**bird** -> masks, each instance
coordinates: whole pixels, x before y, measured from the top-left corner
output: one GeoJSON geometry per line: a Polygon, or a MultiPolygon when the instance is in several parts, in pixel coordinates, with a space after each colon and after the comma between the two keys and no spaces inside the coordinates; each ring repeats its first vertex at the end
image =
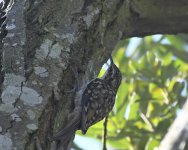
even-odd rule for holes
{"type": "Polygon", "coordinates": [[[111,64],[110,65],[103,76],[104,77],[98,78],[96,78],[92,80],[86,85],[85,84],[84,88],[85,89],[81,88],[83,90],[78,92],[81,93],[81,100],[80,109],[78,116],[76,119],[66,126],[60,131],[55,134],[52,139],[56,141],[57,140],[64,140],[64,141],[73,135],[76,131],[77,130],[81,130],[82,134],[86,134],[87,131],[89,127],[102,120],[112,111],[115,102],[116,96],[117,91],[121,83],[122,77],[121,73],[117,66],[115,65],[111,56],[110,57],[111,64]]]}

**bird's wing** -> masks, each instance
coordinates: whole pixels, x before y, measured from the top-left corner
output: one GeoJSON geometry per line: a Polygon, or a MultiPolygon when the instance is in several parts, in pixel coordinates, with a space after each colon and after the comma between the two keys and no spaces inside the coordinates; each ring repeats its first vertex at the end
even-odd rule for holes
{"type": "Polygon", "coordinates": [[[85,134],[87,131],[88,127],[103,119],[109,112],[113,108],[109,107],[109,103],[111,103],[113,106],[115,98],[113,90],[111,89],[105,81],[99,78],[92,80],[88,85],[83,93],[82,98],[82,105],[81,124],[81,129],[83,134],[85,134]]]}
{"type": "Polygon", "coordinates": [[[61,140],[63,141],[70,138],[71,136],[72,138],[72,136],[76,131],[79,127],[80,125],[80,118],[76,118],[76,119],[68,123],[68,125],[64,128],[55,134],[52,138],[52,140],[61,140]]]}

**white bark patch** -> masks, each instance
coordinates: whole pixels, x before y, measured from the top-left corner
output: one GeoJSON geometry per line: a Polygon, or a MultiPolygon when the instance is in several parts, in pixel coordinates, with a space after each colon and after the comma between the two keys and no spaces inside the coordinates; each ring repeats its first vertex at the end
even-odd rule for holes
{"type": "Polygon", "coordinates": [[[53,45],[52,47],[49,55],[50,57],[55,59],[56,58],[60,58],[61,50],[64,48],[62,46],[57,43],[58,44],[53,45]]]}
{"type": "Polygon", "coordinates": [[[0,150],[12,150],[13,148],[13,144],[11,139],[5,135],[0,135],[0,150]]]}
{"type": "Polygon", "coordinates": [[[75,38],[73,34],[68,33],[66,34],[62,34],[61,37],[62,39],[66,39],[71,45],[73,43],[75,38]]]}
{"type": "MultiPolygon", "coordinates": [[[[51,40],[47,39],[41,44],[40,48],[36,50],[36,58],[42,60],[47,59],[45,58],[49,57],[53,59],[60,58],[61,52],[64,48],[60,45],[58,44],[60,43],[57,43],[53,45],[51,40]]],[[[72,36],[70,39],[70,34],[67,38],[70,40],[72,40],[72,36]]]]}
{"type": "Polygon", "coordinates": [[[49,73],[46,68],[42,67],[34,67],[35,73],[35,74],[40,76],[41,77],[48,77],[49,75],[49,73]]]}
{"type": "Polygon", "coordinates": [[[37,85],[37,82],[36,81],[32,81],[33,86],[34,85],[37,85]]]}
{"type": "Polygon", "coordinates": [[[1,98],[3,103],[0,106],[0,111],[5,111],[3,112],[11,113],[18,110],[17,108],[13,106],[13,102],[14,104],[16,100],[19,96],[21,92],[21,83],[25,81],[25,77],[13,74],[7,74],[9,73],[5,74],[5,76],[3,84],[5,88],[3,92],[2,93],[1,98]]]}
{"type": "Polygon", "coordinates": [[[14,47],[18,46],[18,43],[15,43],[11,45],[14,47]]]}
{"type": "Polygon", "coordinates": [[[20,99],[21,100],[23,101],[25,105],[35,106],[36,105],[41,103],[43,99],[42,96],[41,96],[33,89],[27,87],[23,87],[22,89],[22,93],[20,99]]]}
{"type": "Polygon", "coordinates": [[[1,96],[2,100],[3,103],[6,104],[10,104],[14,103],[19,96],[21,92],[21,87],[11,86],[7,86],[7,88],[3,91],[1,96]]]}
{"type": "Polygon", "coordinates": [[[53,33],[53,34],[56,38],[60,38],[60,35],[57,33],[53,33]]]}
{"type": "Polygon", "coordinates": [[[6,37],[9,38],[14,37],[16,35],[13,33],[8,33],[6,37]]]}
{"type": "Polygon", "coordinates": [[[28,110],[27,113],[30,119],[30,120],[34,120],[35,118],[35,114],[32,110],[28,110]]]}
{"type": "MultiPolygon", "coordinates": [[[[41,103],[43,99],[42,96],[41,96],[33,89],[26,87],[22,87],[22,91],[21,92],[21,87],[11,86],[7,86],[7,87],[3,92],[1,96],[2,100],[2,101],[4,104],[5,105],[11,109],[12,107],[11,105],[19,98],[20,100],[24,102],[25,105],[28,105],[33,106],[41,103]]],[[[3,104],[1,105],[0,106],[0,110],[4,108],[1,108],[3,104]]]]}
{"type": "Polygon", "coordinates": [[[9,103],[5,104],[1,104],[0,107],[0,111],[10,113],[12,113],[18,110],[17,108],[12,105],[12,103],[9,103]]]}
{"type": "Polygon", "coordinates": [[[31,130],[37,130],[38,128],[36,124],[27,124],[26,127],[31,130]]]}
{"type": "Polygon", "coordinates": [[[5,74],[5,78],[3,83],[5,86],[12,85],[17,86],[21,86],[21,82],[25,81],[25,77],[13,74],[5,74]]]}
{"type": "Polygon", "coordinates": [[[11,30],[16,28],[16,25],[14,24],[8,24],[6,27],[7,30],[11,30]]]}
{"type": "Polygon", "coordinates": [[[48,56],[52,43],[52,41],[48,39],[47,38],[44,42],[44,43],[41,44],[40,48],[36,50],[36,58],[41,59],[39,60],[43,60],[48,56]]]}
{"type": "Polygon", "coordinates": [[[18,116],[18,115],[14,113],[15,114],[11,114],[12,120],[16,120],[14,121],[19,122],[23,120],[19,117],[21,116],[18,116]]]}
{"type": "MultiPolygon", "coordinates": [[[[43,98],[34,90],[30,88],[26,87],[23,86],[21,91],[21,83],[25,81],[25,77],[13,74],[5,74],[5,78],[3,84],[5,89],[3,91],[1,95],[1,98],[3,103],[1,104],[0,105],[0,111],[4,111],[5,112],[10,113],[14,112],[18,110],[18,108],[13,106],[16,101],[19,100],[23,101],[25,105],[33,106],[41,103],[43,98]]],[[[18,119],[20,117],[17,117],[17,121],[22,121],[18,119]]]]}
{"type": "Polygon", "coordinates": [[[95,15],[99,13],[99,9],[98,8],[94,10],[89,13],[83,18],[86,23],[87,26],[90,27],[92,23],[92,20],[95,15]]]}

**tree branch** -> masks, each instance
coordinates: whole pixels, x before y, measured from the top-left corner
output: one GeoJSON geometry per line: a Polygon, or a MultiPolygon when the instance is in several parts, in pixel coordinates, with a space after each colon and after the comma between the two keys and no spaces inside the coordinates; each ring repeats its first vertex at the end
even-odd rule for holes
{"type": "Polygon", "coordinates": [[[107,150],[106,142],[107,138],[107,125],[108,121],[108,117],[109,116],[105,117],[105,120],[103,126],[104,124],[104,128],[103,139],[103,150],[107,150]]]}
{"type": "MultiPolygon", "coordinates": [[[[16,123],[11,130],[9,137],[4,135],[5,138],[11,137],[15,147],[20,150],[23,146],[31,150],[34,146],[34,137],[38,136],[42,149],[50,149],[50,143],[47,135],[52,135],[66,125],[68,116],[76,107],[74,103],[74,94],[66,94],[64,91],[72,88],[75,80],[70,69],[74,59],[78,69],[81,70],[77,78],[90,80],[96,77],[103,63],[104,63],[116,44],[120,39],[127,38],[134,36],[143,36],[160,33],[169,33],[173,34],[183,32],[188,32],[188,15],[187,11],[188,7],[188,1],[184,0],[165,0],[144,0],[140,1],[136,0],[116,0],[100,1],[78,0],[74,1],[66,0],[46,0],[36,1],[26,0],[24,1],[15,1],[15,5],[9,13],[7,18],[8,30],[8,34],[4,40],[5,46],[0,53],[0,60],[4,73],[0,79],[2,89],[1,93],[9,94],[8,91],[14,91],[12,101],[14,102],[21,92],[19,87],[23,86],[23,95],[19,102],[22,107],[14,108],[12,103],[9,102],[2,96],[0,107],[1,115],[4,121],[0,122],[0,127],[8,126],[11,113],[17,111],[17,115],[26,119],[16,123]],[[54,88],[54,94],[50,91],[54,88]],[[28,102],[28,97],[32,100],[28,102]],[[26,112],[24,117],[22,112],[26,112]],[[8,118],[4,115],[8,113],[8,118]],[[22,81],[25,84],[21,85],[22,81]],[[29,130],[33,133],[27,132],[29,130]]],[[[1,33],[0,38],[6,36],[6,32],[1,33]]]]}
{"type": "Polygon", "coordinates": [[[182,150],[186,144],[186,142],[188,139],[188,98],[182,109],[173,123],[170,128],[168,132],[165,136],[160,145],[159,150],[182,150]]]}

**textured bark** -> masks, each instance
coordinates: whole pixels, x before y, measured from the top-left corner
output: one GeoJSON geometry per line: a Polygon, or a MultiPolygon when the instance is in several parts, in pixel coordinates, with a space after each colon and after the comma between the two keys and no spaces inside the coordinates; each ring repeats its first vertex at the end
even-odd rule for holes
{"type": "Polygon", "coordinates": [[[89,80],[96,77],[102,65],[107,59],[117,42],[122,39],[135,36],[143,36],[160,33],[164,34],[188,33],[188,17],[188,2],[185,0],[164,0],[141,0],[99,0],[97,1],[91,0],[26,0],[17,0],[12,9],[8,14],[7,25],[8,34],[4,39],[4,46],[1,50],[1,79],[2,79],[1,86],[0,121],[0,150],[4,139],[5,150],[16,148],[20,150],[25,149],[43,149],[48,150],[51,146],[50,137],[67,123],[69,115],[75,108],[74,101],[75,93],[65,92],[73,89],[75,82],[75,77],[71,68],[77,69],[79,81],[89,80]]]}

